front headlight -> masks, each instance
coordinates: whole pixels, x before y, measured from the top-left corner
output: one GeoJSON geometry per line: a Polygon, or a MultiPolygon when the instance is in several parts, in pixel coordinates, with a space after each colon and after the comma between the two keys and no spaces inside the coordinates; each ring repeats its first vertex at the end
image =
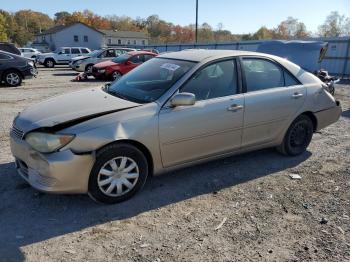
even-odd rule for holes
{"type": "Polygon", "coordinates": [[[101,73],[105,73],[106,70],[104,69],[99,69],[98,72],[101,73]]]}
{"type": "Polygon", "coordinates": [[[32,61],[28,61],[28,65],[31,65],[29,66],[34,67],[34,62],[32,61]]]}
{"type": "Polygon", "coordinates": [[[42,153],[50,153],[55,151],[63,147],[69,143],[73,140],[75,136],[74,135],[58,134],[53,134],[38,132],[34,132],[27,134],[25,138],[26,142],[34,149],[42,153]]]}
{"type": "Polygon", "coordinates": [[[73,64],[79,65],[84,61],[82,60],[78,60],[72,63],[75,63],[73,64]]]}

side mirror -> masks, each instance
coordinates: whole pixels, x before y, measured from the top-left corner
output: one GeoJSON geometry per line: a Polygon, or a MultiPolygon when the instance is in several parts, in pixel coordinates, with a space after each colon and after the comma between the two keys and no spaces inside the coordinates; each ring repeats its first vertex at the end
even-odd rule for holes
{"type": "Polygon", "coordinates": [[[196,100],[195,95],[191,93],[187,93],[183,92],[185,93],[179,93],[174,96],[170,101],[170,103],[172,107],[183,106],[187,106],[194,105],[196,100]]]}
{"type": "Polygon", "coordinates": [[[63,54],[61,50],[59,53],[58,51],[58,55],[59,55],[63,54]]]}
{"type": "Polygon", "coordinates": [[[125,63],[125,65],[131,65],[133,63],[131,61],[127,60],[125,63]]]}

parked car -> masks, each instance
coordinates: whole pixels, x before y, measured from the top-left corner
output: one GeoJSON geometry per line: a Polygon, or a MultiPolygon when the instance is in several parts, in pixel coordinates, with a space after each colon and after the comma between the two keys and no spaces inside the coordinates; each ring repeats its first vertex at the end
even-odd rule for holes
{"type": "Polygon", "coordinates": [[[115,80],[119,78],[141,64],[156,56],[156,54],[150,52],[144,51],[133,51],[119,56],[115,58],[110,61],[107,61],[95,64],[92,69],[92,75],[97,79],[108,79],[115,80]]]}
{"type": "Polygon", "coordinates": [[[52,68],[57,64],[58,65],[68,65],[72,58],[75,57],[83,55],[87,55],[91,53],[90,49],[89,49],[85,47],[62,47],[51,53],[43,53],[37,56],[37,60],[39,63],[44,65],[45,67],[52,68]]]}
{"type": "Polygon", "coordinates": [[[0,42],[0,51],[3,51],[18,55],[21,55],[21,52],[20,51],[14,44],[6,42],[0,42]]]}
{"type": "Polygon", "coordinates": [[[89,74],[91,74],[93,65],[100,62],[110,60],[120,55],[131,51],[135,51],[135,49],[127,48],[108,48],[106,49],[96,50],[91,53],[87,56],[79,56],[71,59],[71,61],[69,64],[72,69],[79,72],[85,72],[89,74]]]}
{"type": "Polygon", "coordinates": [[[37,74],[37,71],[34,62],[29,59],[13,54],[8,52],[0,51],[0,76],[1,82],[4,82],[8,86],[17,86],[21,85],[23,79],[31,78],[37,74]]]}
{"type": "Polygon", "coordinates": [[[149,175],[157,175],[170,170],[226,156],[268,147],[277,147],[281,153],[291,156],[302,154],[307,148],[315,132],[337,121],[341,113],[340,104],[322,86],[321,80],[293,63],[279,57],[254,52],[223,50],[191,50],[164,54],[150,60],[103,88],[88,89],[56,97],[33,106],[20,113],[14,120],[11,135],[11,148],[20,175],[34,187],[42,191],[60,193],[88,193],[95,200],[107,203],[115,203],[128,199],[141,189],[149,175]]]}
{"type": "Polygon", "coordinates": [[[22,56],[27,58],[36,59],[37,55],[41,54],[41,52],[36,49],[32,48],[19,48],[20,51],[22,56]]]}

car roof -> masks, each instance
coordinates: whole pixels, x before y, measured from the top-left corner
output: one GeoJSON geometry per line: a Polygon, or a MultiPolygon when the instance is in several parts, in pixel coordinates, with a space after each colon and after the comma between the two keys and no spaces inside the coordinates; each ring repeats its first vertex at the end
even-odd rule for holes
{"type": "Polygon", "coordinates": [[[271,55],[266,54],[248,51],[236,50],[220,50],[200,49],[188,49],[183,51],[164,53],[157,57],[164,58],[166,58],[184,60],[192,61],[196,62],[200,62],[207,59],[217,59],[226,57],[239,56],[249,55],[252,56],[258,56],[274,58],[276,57],[271,55]]]}

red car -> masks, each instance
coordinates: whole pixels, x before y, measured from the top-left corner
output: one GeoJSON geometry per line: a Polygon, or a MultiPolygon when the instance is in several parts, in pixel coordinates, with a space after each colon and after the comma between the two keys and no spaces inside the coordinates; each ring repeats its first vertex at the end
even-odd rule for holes
{"type": "Polygon", "coordinates": [[[95,64],[92,69],[92,75],[97,79],[110,79],[114,80],[119,78],[144,62],[158,55],[152,52],[142,51],[132,51],[114,58],[112,60],[99,63],[95,64]]]}

